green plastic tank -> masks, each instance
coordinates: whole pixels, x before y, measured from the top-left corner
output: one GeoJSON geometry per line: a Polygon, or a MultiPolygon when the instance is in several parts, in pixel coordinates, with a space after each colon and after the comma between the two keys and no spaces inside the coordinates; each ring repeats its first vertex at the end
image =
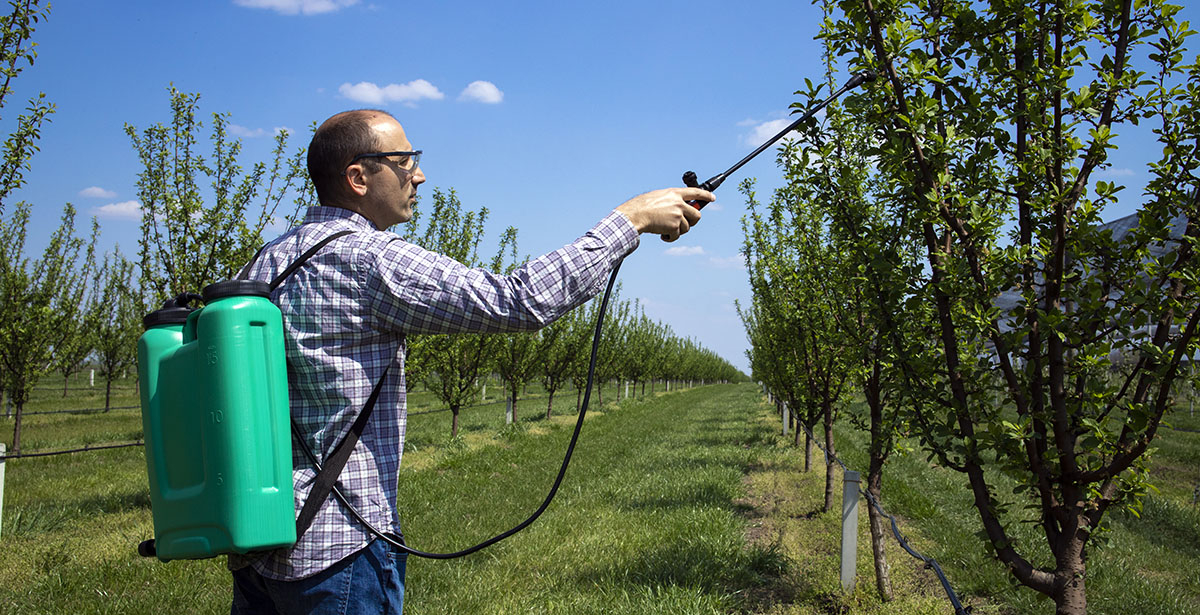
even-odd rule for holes
{"type": "Polygon", "coordinates": [[[138,359],[142,412],[155,539],[148,552],[162,560],[206,558],[225,553],[244,553],[292,545],[296,540],[292,477],[292,460],[285,352],[281,313],[269,298],[269,287],[265,282],[234,280],[210,285],[203,290],[204,308],[194,310],[186,306],[196,295],[182,295],[144,318],[145,332],[138,341],[138,359]]]}

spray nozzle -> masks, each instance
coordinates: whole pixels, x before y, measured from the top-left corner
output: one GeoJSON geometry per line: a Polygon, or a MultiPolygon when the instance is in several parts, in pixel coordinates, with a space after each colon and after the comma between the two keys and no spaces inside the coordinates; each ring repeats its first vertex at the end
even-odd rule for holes
{"type": "Polygon", "coordinates": [[[844,89],[852,89],[864,83],[869,83],[874,81],[877,79],[877,75],[874,71],[868,70],[864,70],[852,76],[850,80],[845,84],[844,89]]]}

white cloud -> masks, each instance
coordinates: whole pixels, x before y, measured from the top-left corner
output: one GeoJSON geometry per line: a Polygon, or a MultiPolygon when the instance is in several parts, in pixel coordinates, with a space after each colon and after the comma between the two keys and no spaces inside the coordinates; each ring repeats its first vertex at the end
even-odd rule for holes
{"type": "Polygon", "coordinates": [[[267,134],[265,130],[261,128],[252,129],[235,124],[229,124],[228,129],[231,134],[237,137],[248,138],[254,138],[263,136],[267,134]]]}
{"type": "Polygon", "coordinates": [[[1109,168],[1098,170],[1095,175],[1097,177],[1122,178],[1132,177],[1136,175],[1136,173],[1133,169],[1127,168],[1109,168]]]}
{"type": "Polygon", "coordinates": [[[234,4],[242,7],[273,10],[284,15],[294,15],[298,14],[311,15],[336,11],[357,4],[359,0],[234,0],[234,4]]]}
{"type": "Polygon", "coordinates": [[[139,202],[132,200],[123,202],[110,204],[95,208],[92,210],[94,214],[100,217],[118,219],[140,220],[142,215],[142,210],[139,202]]]}
{"type": "Polygon", "coordinates": [[[415,102],[423,99],[440,100],[444,98],[444,94],[435,86],[426,80],[418,79],[405,84],[390,84],[382,87],[370,82],[360,82],[356,84],[345,83],[338,89],[342,96],[361,103],[376,105],[382,105],[389,102],[400,102],[410,106],[415,106],[415,102]]]}
{"type": "Polygon", "coordinates": [[[267,222],[264,229],[265,230],[272,234],[280,234],[288,230],[290,227],[287,220],[280,216],[272,216],[267,222]]]}
{"type": "Polygon", "coordinates": [[[492,83],[488,81],[477,80],[469,84],[460,94],[458,100],[477,102],[488,104],[497,104],[502,102],[504,94],[499,88],[492,83]]]}
{"type": "Polygon", "coordinates": [[[705,252],[702,246],[674,246],[665,250],[665,254],[672,256],[689,256],[704,255],[705,252]]]}
{"type": "MultiPolygon", "coordinates": [[[[792,123],[793,120],[786,118],[748,124],[740,121],[739,126],[752,126],[751,132],[743,136],[743,144],[748,147],[755,148],[767,141],[778,133],[792,123]]],[[[780,143],[791,138],[790,134],[781,139],[780,143]]]]}
{"type": "Polygon", "coordinates": [[[744,255],[737,254],[729,257],[718,257],[714,256],[709,258],[710,264],[719,269],[741,269],[745,267],[744,255]]]}
{"type": "Polygon", "coordinates": [[[80,191],[78,196],[89,198],[112,198],[116,196],[115,192],[96,186],[91,186],[80,191]]]}

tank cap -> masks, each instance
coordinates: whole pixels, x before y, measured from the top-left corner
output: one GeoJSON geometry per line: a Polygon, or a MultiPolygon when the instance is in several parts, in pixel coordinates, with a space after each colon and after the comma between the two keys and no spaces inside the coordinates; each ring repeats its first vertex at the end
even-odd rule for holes
{"type": "Polygon", "coordinates": [[[202,294],[205,303],[209,304],[219,299],[234,296],[254,296],[270,298],[270,285],[266,282],[254,280],[228,280],[208,285],[203,289],[202,294]]]}
{"type": "Polygon", "coordinates": [[[179,324],[186,322],[188,315],[197,308],[187,307],[190,302],[201,300],[201,296],[194,293],[182,293],[176,297],[166,300],[161,308],[146,315],[143,319],[143,326],[148,329],[157,326],[179,324]]]}

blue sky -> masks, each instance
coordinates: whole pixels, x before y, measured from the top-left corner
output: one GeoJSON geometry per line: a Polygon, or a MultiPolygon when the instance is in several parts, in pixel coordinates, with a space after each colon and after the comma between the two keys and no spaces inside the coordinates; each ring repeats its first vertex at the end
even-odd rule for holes
{"type": "MultiPolygon", "coordinates": [[[[726,169],[782,126],[804,78],[820,79],[819,9],[798,1],[706,2],[399,2],[376,0],[144,0],[119,2],[57,2],[35,34],[39,56],[19,80],[0,128],[10,131],[19,103],[42,91],[57,107],[20,198],[35,204],[30,246],[40,250],[66,202],[101,221],[103,249],[118,243],[127,255],[135,254],[137,157],[122,129],[128,123],[140,128],[169,120],[168,86],[201,94],[201,113],[229,112],[232,131],[245,141],[244,166],[266,159],[274,131],[284,127],[305,144],[310,124],[347,108],[382,107],[396,115],[422,156],[426,196],[434,187],[457,190],[466,208],[490,208],[489,246],[509,224],[520,229],[520,253],[536,255],[571,241],[623,200],[647,190],[679,184],[682,172],[695,169],[701,180],[726,169]]],[[[746,340],[732,302],[750,298],[739,253],[744,200],[735,188],[743,177],[757,177],[762,200],[780,183],[771,155],[764,154],[724,184],[699,226],[673,245],[648,236],[622,269],[623,297],[640,299],[649,316],[696,340],[746,370],[746,340]]],[[[1141,190],[1145,169],[1117,162],[1109,178],[1141,190]]]]}

